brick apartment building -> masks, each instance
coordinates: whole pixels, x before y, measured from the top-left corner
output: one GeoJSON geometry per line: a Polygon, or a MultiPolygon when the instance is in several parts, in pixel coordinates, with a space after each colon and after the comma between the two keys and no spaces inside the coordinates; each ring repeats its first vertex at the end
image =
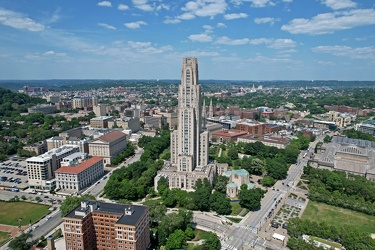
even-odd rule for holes
{"type": "Polygon", "coordinates": [[[149,212],[146,206],[125,205],[119,204],[113,204],[95,201],[82,201],[80,206],[77,207],[63,218],[63,224],[64,236],[67,250],[89,250],[93,249],[102,250],[116,249],[137,250],[145,250],[150,246],[149,212]]]}
{"type": "Polygon", "coordinates": [[[257,122],[253,122],[245,121],[246,122],[241,122],[236,125],[236,130],[243,131],[244,131],[250,134],[257,135],[264,135],[266,132],[266,124],[257,122]]]}

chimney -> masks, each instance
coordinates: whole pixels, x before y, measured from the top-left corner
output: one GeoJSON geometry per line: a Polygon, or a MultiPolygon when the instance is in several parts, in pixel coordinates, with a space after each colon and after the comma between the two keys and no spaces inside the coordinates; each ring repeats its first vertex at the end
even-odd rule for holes
{"type": "Polygon", "coordinates": [[[47,240],[47,249],[50,250],[56,250],[54,242],[54,239],[52,235],[48,237],[47,236],[46,242],[47,240]]]}

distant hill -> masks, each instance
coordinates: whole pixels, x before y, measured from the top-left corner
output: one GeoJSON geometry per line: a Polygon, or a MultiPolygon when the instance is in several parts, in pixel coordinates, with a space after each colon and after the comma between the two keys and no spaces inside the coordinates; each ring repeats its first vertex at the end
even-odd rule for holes
{"type": "MultiPolygon", "coordinates": [[[[98,88],[115,87],[121,86],[126,87],[133,87],[146,86],[149,84],[162,86],[164,85],[179,84],[180,80],[159,79],[131,80],[133,79],[125,80],[109,80],[98,79],[76,80],[72,79],[64,80],[53,79],[51,80],[0,80],[0,87],[12,90],[21,90],[24,86],[37,87],[43,87],[52,90],[73,90],[98,88]]],[[[231,85],[251,87],[254,83],[256,87],[260,85],[264,87],[292,88],[305,87],[318,87],[341,88],[360,88],[375,87],[375,81],[334,81],[336,80],[328,81],[319,80],[309,81],[305,80],[285,81],[271,81],[235,80],[200,80],[200,83],[207,86],[212,85],[231,85]]]]}

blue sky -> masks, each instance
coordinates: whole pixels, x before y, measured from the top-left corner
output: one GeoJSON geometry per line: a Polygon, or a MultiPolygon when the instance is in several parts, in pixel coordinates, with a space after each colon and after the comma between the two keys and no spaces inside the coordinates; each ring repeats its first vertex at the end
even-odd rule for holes
{"type": "Polygon", "coordinates": [[[200,79],[261,80],[375,80],[375,5],[373,0],[193,0],[121,0],[103,1],[80,0],[0,0],[0,79],[180,79],[182,57],[198,57],[200,79]]]}

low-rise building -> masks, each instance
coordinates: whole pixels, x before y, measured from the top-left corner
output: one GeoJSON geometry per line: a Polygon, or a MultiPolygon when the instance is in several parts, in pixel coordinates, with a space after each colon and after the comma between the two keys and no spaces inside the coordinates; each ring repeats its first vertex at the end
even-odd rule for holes
{"type": "Polygon", "coordinates": [[[247,132],[248,134],[257,135],[264,135],[266,132],[266,123],[254,122],[250,120],[246,120],[246,121],[241,122],[236,125],[236,130],[243,131],[247,132]]]}
{"type": "Polygon", "coordinates": [[[64,145],[64,146],[51,150],[41,155],[33,157],[26,159],[26,164],[28,176],[28,183],[30,188],[46,190],[50,190],[55,187],[54,172],[61,167],[61,163],[63,159],[67,156],[79,151],[79,146],[72,146],[64,145]]]}
{"type": "Polygon", "coordinates": [[[99,156],[103,157],[104,161],[104,164],[111,164],[112,159],[122,152],[126,149],[126,135],[123,133],[119,131],[115,130],[105,135],[101,136],[97,139],[90,142],[89,145],[89,155],[94,156],[99,156]]]}
{"type": "Polygon", "coordinates": [[[64,237],[66,245],[66,249],[70,250],[77,249],[95,249],[102,250],[117,249],[145,250],[149,248],[150,244],[150,221],[148,208],[145,206],[132,205],[114,204],[95,201],[82,201],[80,205],[74,209],[63,218],[63,227],[64,237]]]}
{"type": "Polygon", "coordinates": [[[39,142],[24,146],[23,149],[28,151],[35,152],[37,156],[38,155],[42,154],[46,152],[47,152],[47,146],[46,141],[41,141],[39,142]]]}
{"type": "Polygon", "coordinates": [[[239,169],[241,170],[232,170],[224,172],[223,175],[229,178],[229,180],[227,186],[227,196],[231,198],[237,197],[238,194],[240,190],[241,186],[245,184],[248,185],[248,188],[252,188],[254,185],[250,183],[250,177],[248,171],[243,169],[239,169]]]}
{"type": "Polygon", "coordinates": [[[110,116],[98,116],[100,117],[95,117],[90,120],[90,125],[91,127],[100,128],[108,128],[108,121],[112,120],[113,118],[110,116]]]}
{"type": "Polygon", "coordinates": [[[42,112],[44,114],[53,114],[56,109],[57,108],[53,105],[49,104],[40,104],[33,106],[27,109],[29,114],[33,113],[42,112]]]}
{"type": "Polygon", "coordinates": [[[258,136],[250,135],[246,135],[244,136],[240,136],[237,140],[237,142],[252,143],[254,143],[258,141],[262,142],[264,145],[272,147],[276,147],[280,149],[285,149],[287,145],[291,144],[290,143],[290,139],[285,137],[269,136],[258,136]]]}
{"type": "Polygon", "coordinates": [[[218,131],[212,132],[211,136],[211,140],[215,140],[218,142],[235,142],[240,136],[247,135],[247,132],[243,131],[231,130],[220,130],[222,131],[218,131]]]}
{"type": "Polygon", "coordinates": [[[56,188],[61,189],[63,191],[73,191],[78,192],[83,189],[91,185],[100,178],[104,174],[104,170],[103,157],[95,156],[91,158],[81,162],[69,159],[69,165],[63,166],[55,171],[56,188]]]}

